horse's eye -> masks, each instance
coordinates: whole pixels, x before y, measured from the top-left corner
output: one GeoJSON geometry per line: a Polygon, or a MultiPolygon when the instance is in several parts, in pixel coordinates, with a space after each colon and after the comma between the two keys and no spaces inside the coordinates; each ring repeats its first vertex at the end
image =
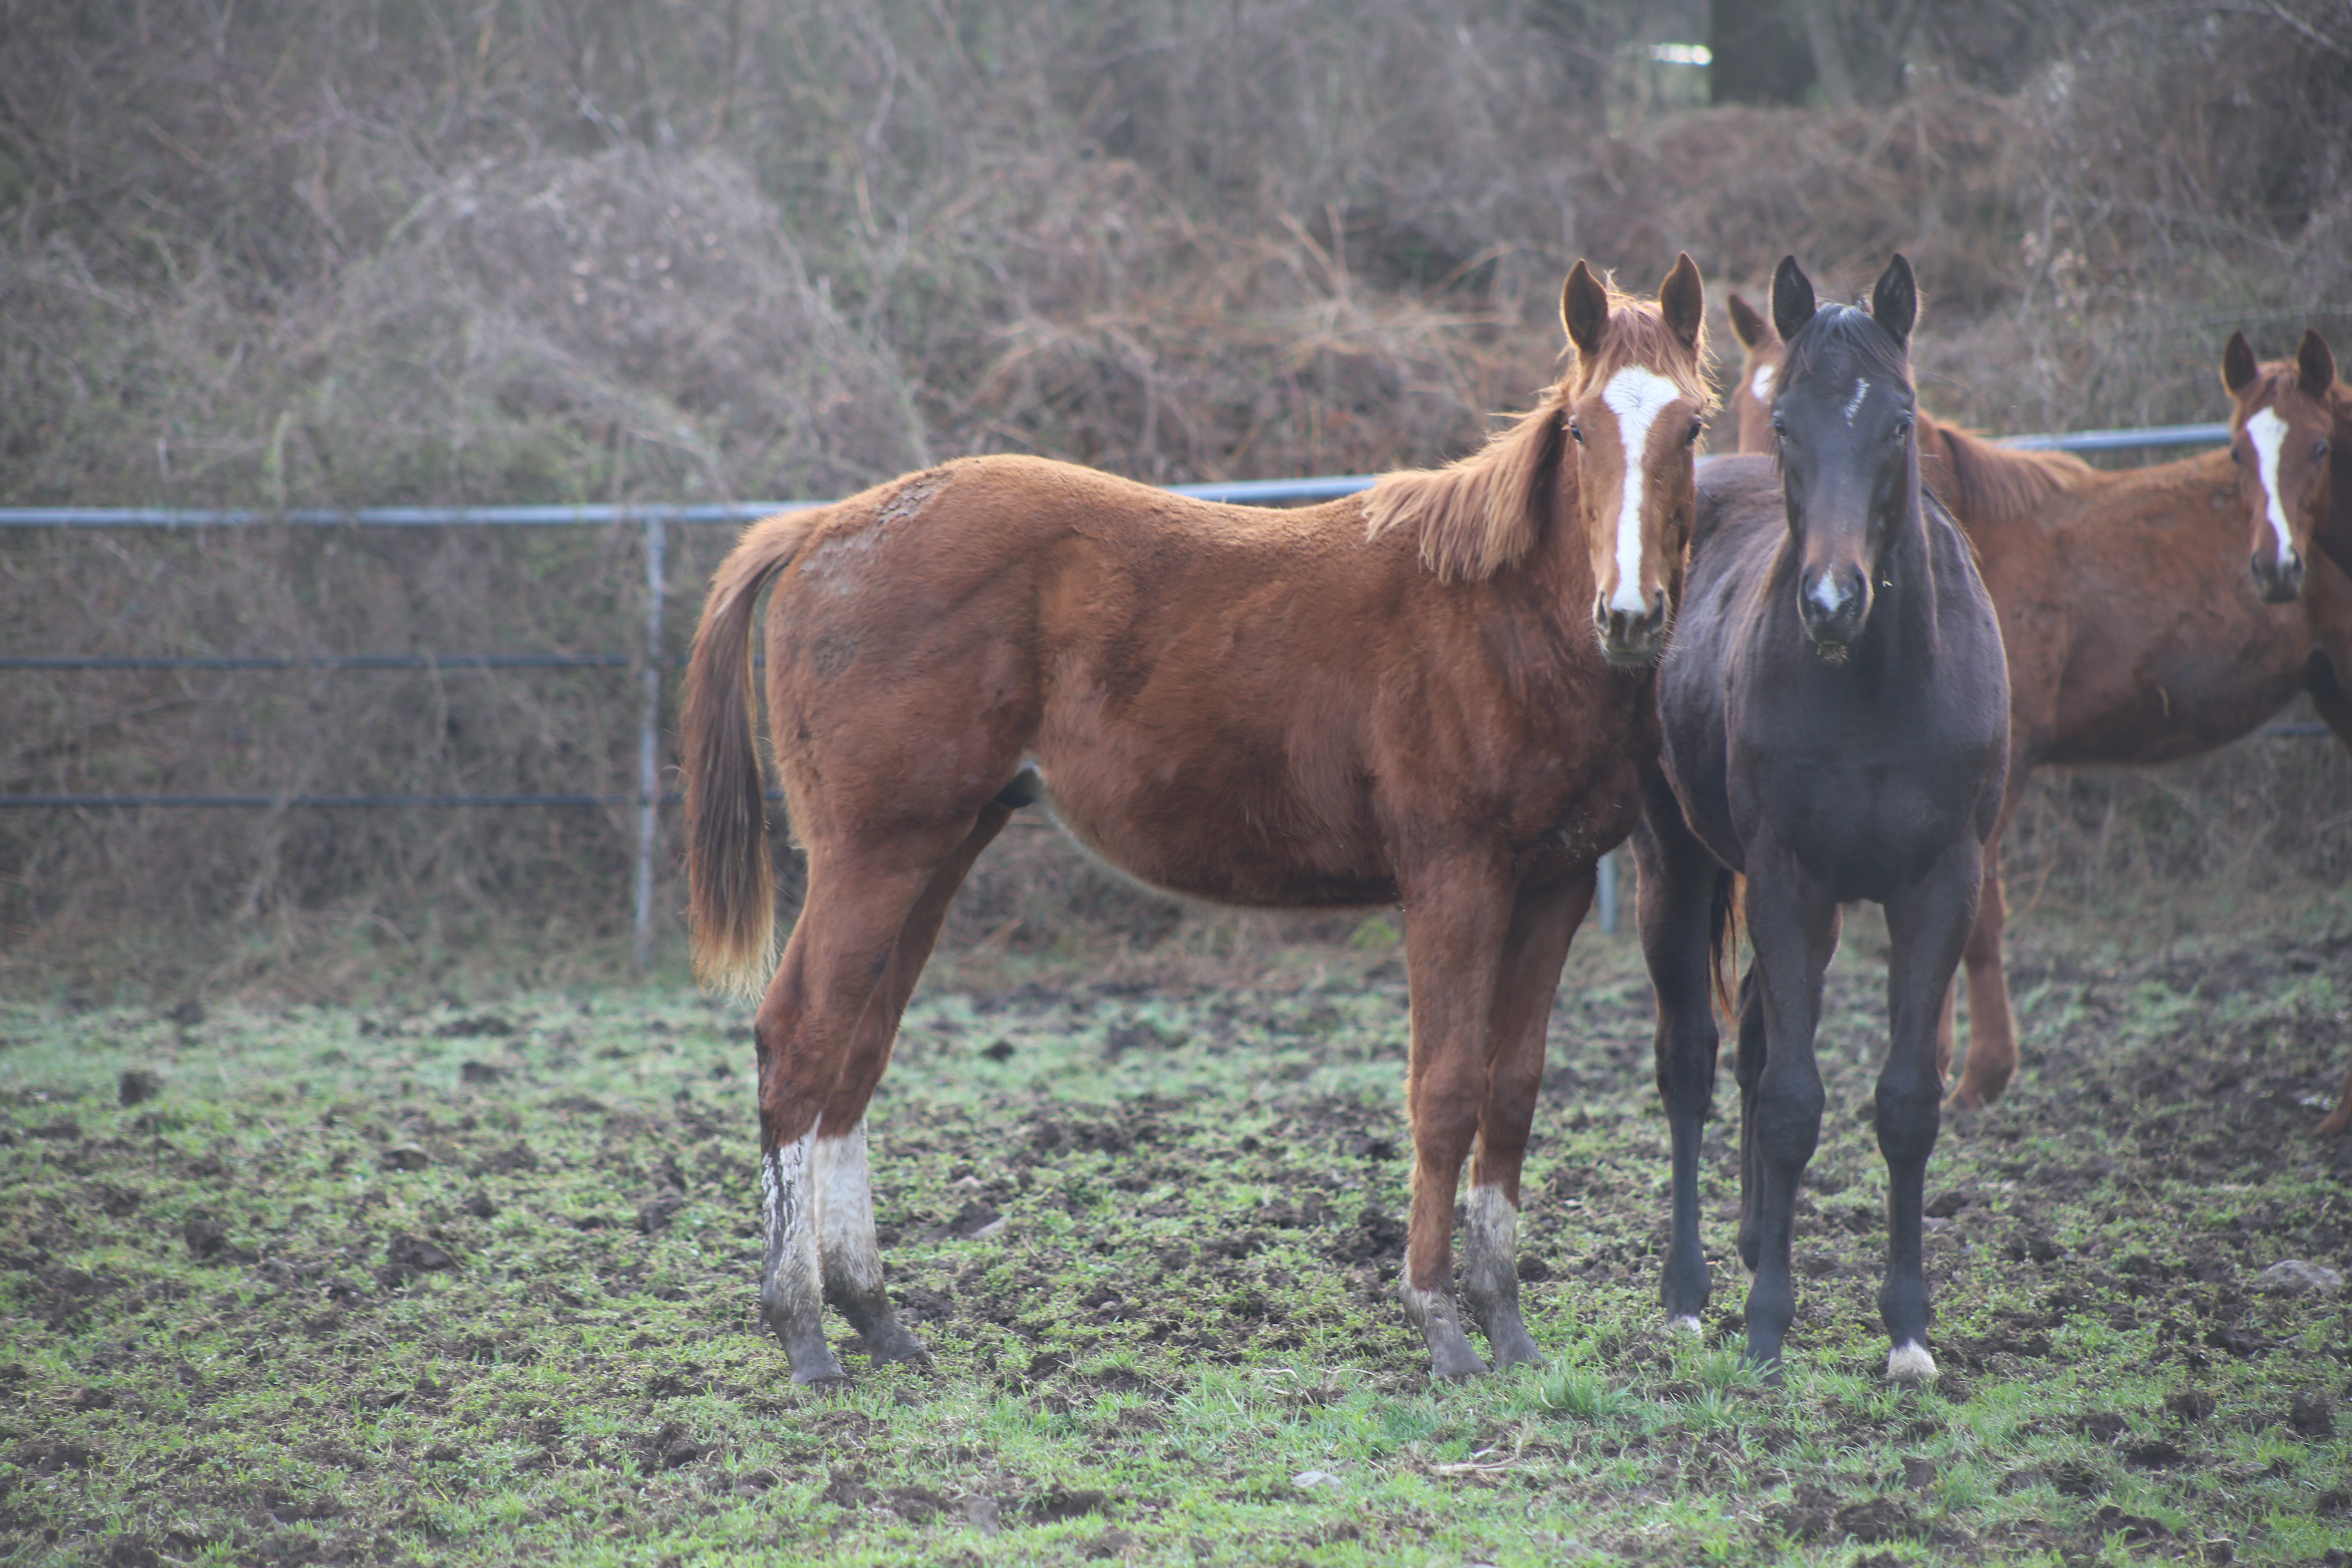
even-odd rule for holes
{"type": "Polygon", "coordinates": [[[2233,464],[2242,467],[2243,463],[2243,454],[2242,449],[2232,447],[2230,454],[2233,464]]]}
{"type": "Polygon", "coordinates": [[[1685,437],[1686,444],[1695,444],[1699,440],[1704,429],[1703,420],[1694,416],[1685,437]]]}
{"type": "Polygon", "coordinates": [[[2314,461],[2326,458],[2330,449],[2328,441],[2325,438],[2319,438],[2315,441],[2313,454],[2314,461]]]}
{"type": "Polygon", "coordinates": [[[1572,417],[1569,423],[1569,432],[1573,439],[1581,445],[1584,439],[1579,423],[1572,417]]]}

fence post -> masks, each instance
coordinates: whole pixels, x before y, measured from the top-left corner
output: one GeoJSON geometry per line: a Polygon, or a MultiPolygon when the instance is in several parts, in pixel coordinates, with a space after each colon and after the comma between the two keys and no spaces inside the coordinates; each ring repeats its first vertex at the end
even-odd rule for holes
{"type": "Polygon", "coordinates": [[[649,966],[652,954],[652,906],[657,826],[658,779],[658,728],[664,665],[663,629],[666,534],[664,511],[656,509],[646,516],[644,551],[647,589],[645,658],[642,675],[637,789],[638,818],[634,896],[634,963],[640,973],[649,966]]]}

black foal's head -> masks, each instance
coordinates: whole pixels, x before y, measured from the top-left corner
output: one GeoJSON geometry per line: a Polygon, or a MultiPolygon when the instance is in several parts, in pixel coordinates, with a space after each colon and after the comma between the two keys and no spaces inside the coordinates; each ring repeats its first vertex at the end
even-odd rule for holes
{"type": "Polygon", "coordinates": [[[1771,311],[1787,349],[1770,420],[1779,442],[1787,517],[1800,553],[1799,611],[1807,633],[1824,655],[1837,660],[1863,633],[1890,548],[1916,489],[1915,403],[1906,351],[1918,304],[1911,268],[1899,253],[1874,285],[1870,309],[1816,304],[1812,287],[1791,256],[1783,259],[1773,279],[1771,311]]]}

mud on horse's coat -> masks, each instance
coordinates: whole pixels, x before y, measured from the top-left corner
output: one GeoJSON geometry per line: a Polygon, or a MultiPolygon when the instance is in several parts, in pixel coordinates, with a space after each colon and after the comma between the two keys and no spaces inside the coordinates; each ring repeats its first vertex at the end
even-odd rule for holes
{"type": "Polygon", "coordinates": [[[1444,1378],[1481,1372],[1453,1293],[1452,1226],[1463,1164],[1472,1165],[1464,1295],[1498,1361],[1532,1361],[1511,1249],[1551,995],[1602,854],[1631,831],[1658,747],[1654,675],[1681,589],[1699,416],[1706,404],[1701,282],[1685,256],[1650,303],[1613,294],[1580,262],[1561,300],[1576,362],[1567,377],[1478,453],[1446,469],[1385,475],[1369,494],[1288,512],[1200,503],[1071,466],[1014,456],[961,459],[835,505],[756,523],[717,573],[694,643],[684,721],[695,961],[706,982],[757,987],[764,1313],[803,1383],[843,1375],[823,1332],[823,1306],[837,1307],[877,1360],[922,1355],[888,1301],[873,1225],[864,1119],[907,1001],[957,886],[1015,808],[1037,797],[1091,850],[1144,881],[1189,896],[1257,908],[1401,904],[1407,915],[1414,1191],[1402,1303],[1444,1378]],[[764,592],[768,730],[794,835],[808,855],[807,900],[771,976],[772,903],[748,652],[764,592]]]}
{"type": "Polygon", "coordinates": [[[1996,617],[1956,524],[1921,494],[1907,344],[1916,301],[1908,265],[1899,255],[1877,283],[1871,310],[1817,305],[1792,257],[1775,276],[1773,310],[1790,347],[1772,411],[1783,458],[1718,458],[1703,468],[1685,601],[1659,684],[1666,764],[1638,833],[1641,935],[1657,995],[1656,1070],[1673,1135],[1672,1235],[1661,1290],[1669,1321],[1692,1329],[1710,1290],[1698,1236],[1697,1155],[1718,1053],[1712,1002],[1729,924],[1742,898],[1754,958],[1738,989],[1737,1074],[1742,1100],[1740,1258],[1757,1272],[1746,1303],[1748,1356],[1775,1373],[1794,1306],[1789,1255],[1797,1184],[1819,1138],[1823,1095],[1813,1053],[1824,970],[1835,947],[1841,902],[1867,898],[1885,906],[1890,940],[1888,1053],[1876,1089],[1875,1130],[1889,1169],[1888,1263],[1879,1307],[1891,1336],[1890,1376],[1932,1376],[1921,1247],[1924,1169],[1937,1131],[1937,1021],[1973,913],[1984,847],[2001,802],[2008,697],[1996,617]]]}

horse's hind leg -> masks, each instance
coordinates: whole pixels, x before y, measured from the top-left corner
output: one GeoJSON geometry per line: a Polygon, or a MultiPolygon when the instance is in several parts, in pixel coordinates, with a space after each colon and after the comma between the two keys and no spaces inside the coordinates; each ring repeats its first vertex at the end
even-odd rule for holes
{"type": "Polygon", "coordinates": [[[1906,1381],[1933,1377],[1937,1368],[1926,1347],[1928,1302],[1923,1259],[1924,1173],[1938,1132],[1940,1084],[1934,1072],[1935,1023],[1969,931],[1981,873],[1980,847],[1970,838],[1946,850],[1927,876],[1888,902],[1890,1045],[1874,1094],[1876,1135],[1888,1170],[1888,1266],[1878,1303],[1892,1342],[1887,1375],[1906,1381]]]}
{"type": "Polygon", "coordinates": [[[1596,881],[1589,870],[1563,886],[1523,890],[1518,900],[1496,977],[1485,1099],[1481,1110],[1466,1210],[1463,1287],[1472,1314],[1484,1330],[1496,1366],[1534,1363],[1541,1358],[1519,1312],[1516,1250],[1521,1168],[1541,1082],[1549,1015],[1570,939],[1589,908],[1596,881]]]}
{"type": "Polygon", "coordinates": [[[1752,1275],[1758,1266],[1762,1183],[1755,1138],[1756,1098],[1769,1053],[1763,1000],[1755,965],[1751,963],[1739,983],[1737,999],[1737,1035],[1734,1067],[1741,1099],[1739,1163],[1741,1180],[1741,1214],[1736,1239],[1737,1253],[1743,1267],[1752,1275]]]}
{"type": "MultiPolygon", "coordinates": [[[[2315,654],[2306,670],[2305,684],[2314,706],[2340,744],[2352,753],[2352,695],[2348,695],[2337,672],[2352,665],[2352,660],[2340,640],[2332,645],[2334,651],[2326,656],[2315,654]]],[[[2352,1071],[2347,1071],[2336,1106],[2316,1129],[2320,1137],[2342,1136],[2352,1124],[2352,1071]]]]}
{"type": "Polygon", "coordinates": [[[929,1359],[922,1343],[899,1322],[887,1294],[872,1210],[865,1110],[887,1064],[901,1016],[956,892],[981,850],[995,837],[1012,814],[1006,806],[993,803],[983,808],[971,833],[936,870],[902,927],[886,971],[862,1015],[849,1059],[821,1116],[821,1125],[851,1127],[838,1141],[820,1134],[814,1146],[823,1163],[823,1177],[816,1183],[819,1239],[824,1297],[856,1329],[871,1359],[877,1363],[929,1359]]]}
{"type": "MultiPolygon", "coordinates": [[[[1979,1109],[2000,1099],[2016,1070],[2018,1052],[2011,1001],[2006,981],[2003,951],[2006,908],[1998,849],[2021,795],[2022,778],[2015,773],[1995,831],[1983,849],[1981,889],[1963,952],[1970,1011],[1968,1050],[1959,1078],[1951,1089],[1946,1104],[1955,1109],[1979,1109]]],[[[1949,1006],[1946,1007],[1942,1056],[1949,1058],[1949,1006]]]]}
{"type": "Polygon", "coordinates": [[[1672,1134],[1671,1237],[1661,1279],[1661,1300],[1669,1327],[1696,1333],[1712,1288],[1700,1237],[1698,1180],[1703,1126],[1710,1110],[1718,1055],[1718,1035],[1713,1011],[1715,969],[1710,921],[1719,883],[1728,876],[1685,825],[1680,807],[1661,784],[1654,793],[1633,842],[1640,872],[1638,921],[1643,949],[1655,997],[1657,1019],[1654,1046],[1656,1081],[1672,1134]]]}
{"type": "Polygon", "coordinates": [[[868,1010],[891,975],[901,938],[950,866],[970,864],[966,848],[976,827],[969,824],[942,831],[930,853],[905,839],[886,847],[889,854],[849,855],[826,845],[813,846],[808,898],[753,1024],[760,1067],[759,1103],[762,1135],[761,1197],[765,1253],[761,1292],[762,1317],[784,1346],[798,1383],[838,1381],[845,1375],[823,1332],[822,1310],[826,1292],[825,1210],[834,1207],[844,1259],[835,1269],[846,1292],[864,1303],[882,1300],[878,1255],[874,1250],[862,1132],[864,1106],[886,1062],[896,1007],[877,1032],[867,1025],[868,1010]],[[863,1235],[866,1257],[858,1258],[853,1237],[863,1235]]]}

